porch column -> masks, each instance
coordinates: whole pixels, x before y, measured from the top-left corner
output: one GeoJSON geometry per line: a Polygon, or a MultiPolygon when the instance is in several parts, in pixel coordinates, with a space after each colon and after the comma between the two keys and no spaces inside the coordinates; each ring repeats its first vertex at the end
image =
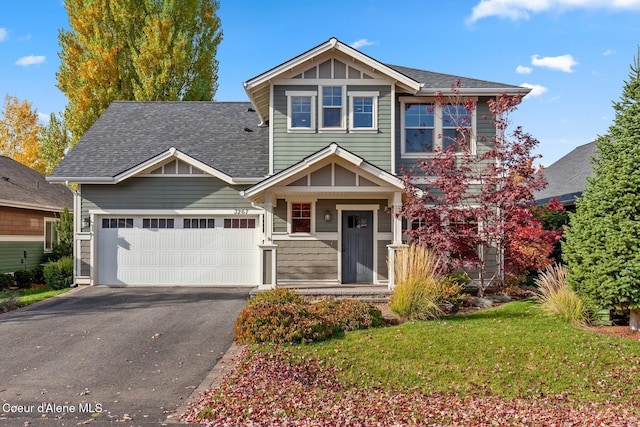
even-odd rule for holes
{"type": "Polygon", "coordinates": [[[407,246],[402,240],[402,218],[400,214],[402,206],[402,193],[398,191],[393,193],[392,208],[392,235],[393,239],[392,244],[387,245],[388,251],[388,287],[392,290],[395,286],[395,265],[396,253],[398,250],[407,246]]]}
{"type": "Polygon", "coordinates": [[[273,222],[273,204],[271,192],[266,192],[264,203],[264,239],[263,244],[259,245],[260,251],[260,280],[259,289],[269,289],[276,287],[276,256],[277,246],[272,242],[273,222]]]}

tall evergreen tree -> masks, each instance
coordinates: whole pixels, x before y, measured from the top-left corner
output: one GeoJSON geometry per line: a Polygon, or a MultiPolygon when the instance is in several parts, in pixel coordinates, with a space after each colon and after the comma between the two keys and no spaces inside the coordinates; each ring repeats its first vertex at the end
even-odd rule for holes
{"type": "Polygon", "coordinates": [[[57,74],[58,86],[66,95],[69,101],[64,113],[64,120],[72,136],[72,143],[77,142],[113,100],[213,100],[217,87],[217,63],[215,56],[223,34],[217,12],[219,5],[218,0],[65,0],[71,30],[59,32],[61,66],[57,74]]]}
{"type": "Polygon", "coordinates": [[[55,113],[51,113],[49,123],[41,128],[40,136],[41,146],[41,158],[44,163],[44,174],[50,174],[64,156],[66,150],[70,145],[70,136],[68,131],[62,118],[58,119],[55,113]]]}
{"type": "Polygon", "coordinates": [[[577,212],[570,217],[570,224],[563,247],[563,255],[569,267],[568,283],[581,294],[603,309],[630,309],[632,317],[630,327],[637,330],[640,319],[640,55],[631,67],[629,78],[625,83],[620,100],[614,103],[615,119],[607,134],[596,140],[597,156],[594,160],[594,176],[588,180],[586,190],[577,203],[577,212]]]}

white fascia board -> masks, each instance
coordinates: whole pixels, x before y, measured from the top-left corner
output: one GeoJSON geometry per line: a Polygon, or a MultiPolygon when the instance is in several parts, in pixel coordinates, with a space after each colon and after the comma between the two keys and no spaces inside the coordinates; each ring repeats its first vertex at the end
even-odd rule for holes
{"type": "Polygon", "coordinates": [[[114,177],[113,182],[115,184],[119,183],[171,158],[175,158],[193,166],[229,184],[235,184],[234,179],[226,174],[199,161],[187,155],[172,147],[167,151],[156,156],[114,177]]]}
{"type": "Polygon", "coordinates": [[[416,93],[420,90],[421,84],[405,75],[396,71],[374,59],[343,43],[335,38],[331,38],[330,40],[254,78],[244,83],[245,90],[251,99],[251,90],[278,77],[284,72],[288,71],[316,56],[333,49],[343,53],[361,62],[372,69],[388,76],[399,84],[411,89],[416,93]]]}
{"type": "Polygon", "coordinates": [[[506,93],[512,95],[527,95],[532,90],[529,88],[522,87],[506,88],[457,88],[453,91],[451,87],[445,88],[422,88],[417,95],[421,95],[432,96],[437,93],[441,93],[447,95],[459,93],[470,96],[477,95],[496,95],[502,93],[506,93]]]}
{"type": "MultiPolygon", "coordinates": [[[[363,170],[372,176],[392,185],[397,188],[402,189],[403,185],[402,180],[364,161],[364,159],[340,147],[334,142],[327,147],[306,158],[299,163],[271,177],[240,193],[245,198],[251,199],[267,189],[293,176],[334,155],[345,160],[354,166],[363,170]]],[[[359,191],[363,191],[361,187],[359,191]]]]}
{"type": "Polygon", "coordinates": [[[26,203],[22,203],[14,201],[0,199],[0,206],[5,207],[21,209],[35,210],[49,212],[63,212],[65,208],[51,206],[39,205],[35,205],[26,203]]]}
{"type": "Polygon", "coordinates": [[[230,185],[243,184],[253,184],[262,180],[262,177],[247,177],[235,178],[230,176],[187,155],[172,147],[168,150],[136,166],[113,177],[47,177],[46,180],[50,182],[61,183],[72,182],[82,184],[117,184],[161,163],[169,159],[174,158],[182,161],[201,170],[207,174],[219,179],[230,185]]]}
{"type": "Polygon", "coordinates": [[[69,183],[94,184],[98,184],[113,183],[114,179],[113,177],[59,177],[51,177],[49,176],[45,178],[47,182],[54,183],[60,183],[64,184],[69,183]]]}

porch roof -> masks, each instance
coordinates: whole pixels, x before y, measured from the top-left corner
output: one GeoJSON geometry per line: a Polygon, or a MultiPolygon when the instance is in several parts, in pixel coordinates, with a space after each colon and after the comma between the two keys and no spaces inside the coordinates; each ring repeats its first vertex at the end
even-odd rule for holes
{"type": "MultiPolygon", "coordinates": [[[[334,143],[306,157],[299,162],[269,177],[242,191],[241,195],[255,203],[263,202],[265,192],[305,173],[310,173],[321,167],[332,159],[348,166],[351,171],[356,172],[365,178],[383,183],[384,187],[361,187],[358,192],[363,193],[374,192],[378,193],[382,190],[387,191],[391,188],[397,192],[405,188],[401,179],[368,162],[364,159],[334,143]]],[[[325,187],[318,187],[313,190],[324,192],[330,191],[336,194],[345,192],[353,194],[347,187],[336,187],[332,189],[325,187]]],[[[294,186],[290,192],[296,191],[294,186]]]]}

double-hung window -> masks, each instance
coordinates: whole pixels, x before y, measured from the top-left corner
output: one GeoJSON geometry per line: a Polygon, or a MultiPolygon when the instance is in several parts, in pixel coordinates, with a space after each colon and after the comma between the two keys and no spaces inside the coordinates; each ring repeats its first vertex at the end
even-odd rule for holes
{"type": "Polygon", "coordinates": [[[343,86],[323,86],[321,89],[321,129],[332,130],[341,130],[345,128],[344,123],[344,107],[343,86]]]}
{"type": "Polygon", "coordinates": [[[454,145],[457,152],[470,149],[470,141],[472,125],[472,116],[471,112],[467,110],[465,106],[461,104],[446,104],[441,106],[442,112],[442,146],[443,152],[447,150],[454,145]]]}
{"type": "Polygon", "coordinates": [[[288,130],[294,132],[311,132],[315,131],[315,105],[317,93],[313,91],[287,91],[286,93],[288,106],[288,130]]]}
{"type": "Polygon", "coordinates": [[[377,116],[378,92],[353,91],[349,91],[349,131],[377,131],[378,123],[377,116]]]}
{"type": "Polygon", "coordinates": [[[431,103],[413,103],[411,104],[405,104],[404,113],[404,153],[432,153],[435,149],[435,105],[431,103]]]}
{"type": "Polygon", "coordinates": [[[402,131],[401,136],[402,156],[407,157],[418,157],[431,154],[439,150],[445,151],[452,149],[457,152],[474,151],[473,136],[475,125],[475,115],[473,111],[468,111],[464,104],[441,104],[433,102],[423,102],[414,98],[401,99],[402,105],[402,131]]]}

